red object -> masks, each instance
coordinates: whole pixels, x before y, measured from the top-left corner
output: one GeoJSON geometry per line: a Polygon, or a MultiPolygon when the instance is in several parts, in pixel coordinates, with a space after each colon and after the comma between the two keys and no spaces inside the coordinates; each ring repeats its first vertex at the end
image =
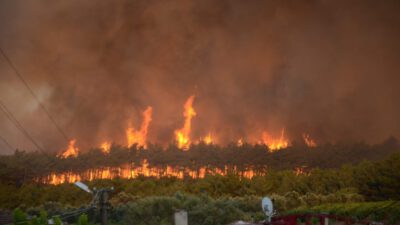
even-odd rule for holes
{"type": "MultiPolygon", "coordinates": [[[[299,214],[301,215],[297,215],[277,216],[272,218],[270,225],[297,225],[297,221],[300,220],[305,221],[305,225],[311,225],[312,219],[315,218],[319,220],[319,224],[324,225],[325,219],[325,218],[332,219],[336,221],[344,222],[346,225],[355,224],[353,223],[362,224],[368,225],[377,224],[371,221],[357,221],[351,218],[343,217],[334,215],[324,214],[299,214]]],[[[385,223],[380,223],[381,225],[385,225],[385,223]]]]}

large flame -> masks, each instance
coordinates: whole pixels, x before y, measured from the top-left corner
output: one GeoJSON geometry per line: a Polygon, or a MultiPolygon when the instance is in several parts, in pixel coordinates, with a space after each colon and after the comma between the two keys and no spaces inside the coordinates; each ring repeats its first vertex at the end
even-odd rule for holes
{"type": "Polygon", "coordinates": [[[142,147],[147,148],[147,139],[148,129],[149,125],[152,120],[152,107],[149,106],[143,113],[143,121],[141,125],[140,130],[136,130],[132,127],[130,126],[126,131],[127,140],[128,144],[129,147],[135,144],[142,147]]]}
{"type": "Polygon", "coordinates": [[[268,132],[263,132],[262,135],[262,139],[264,144],[268,146],[268,147],[271,151],[275,151],[280,149],[288,147],[289,143],[288,139],[285,136],[285,130],[283,129],[282,128],[281,133],[279,138],[275,138],[271,136],[268,132]]]}
{"type": "Polygon", "coordinates": [[[190,146],[191,142],[190,138],[191,126],[191,121],[194,116],[196,116],[196,113],[193,107],[192,107],[195,96],[193,95],[189,97],[185,103],[184,108],[184,112],[183,114],[185,118],[184,126],[180,129],[175,131],[176,141],[179,149],[188,150],[190,146]]]}
{"type": "Polygon", "coordinates": [[[77,140],[74,139],[70,140],[69,144],[68,149],[59,154],[58,153],[58,157],[64,158],[73,157],[77,157],[79,153],[79,149],[76,147],[75,146],[76,141],[77,140]]]}
{"type": "Polygon", "coordinates": [[[303,136],[304,143],[309,147],[316,147],[317,145],[315,141],[316,140],[313,140],[309,134],[304,133],[303,136]]]}

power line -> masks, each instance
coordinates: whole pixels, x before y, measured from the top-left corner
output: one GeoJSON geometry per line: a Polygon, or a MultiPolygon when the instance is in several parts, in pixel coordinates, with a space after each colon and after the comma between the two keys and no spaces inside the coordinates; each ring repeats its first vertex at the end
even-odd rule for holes
{"type": "Polygon", "coordinates": [[[14,151],[15,149],[5,138],[0,135],[0,139],[4,144],[5,142],[5,145],[9,148],[10,148],[11,151],[14,151]]]}
{"type": "Polygon", "coordinates": [[[28,138],[39,150],[43,151],[43,150],[32,137],[29,133],[15,117],[8,109],[3,103],[0,99],[0,108],[6,116],[13,124],[16,128],[24,134],[26,138],[28,138]]]}
{"type": "Polygon", "coordinates": [[[43,152],[45,151],[39,146],[39,145],[32,137],[27,131],[21,124],[7,108],[0,99],[0,108],[7,117],[17,128],[19,130],[35,145],[37,149],[43,152]]]}
{"type": "Polygon", "coordinates": [[[32,89],[19,72],[10,59],[5,53],[1,47],[0,48],[0,52],[6,60],[17,76],[22,82],[29,91],[30,93],[38,103],[41,108],[46,114],[50,120],[64,139],[68,142],[70,140],[66,134],[57,123],[54,119],[53,117],[43,104],[42,104],[37,96],[32,89]]]}
{"type": "Polygon", "coordinates": [[[58,216],[61,220],[64,220],[71,217],[75,217],[79,215],[87,212],[93,209],[95,207],[91,206],[86,208],[85,208],[65,213],[62,215],[58,215],[51,217],[54,218],[58,216]]]}

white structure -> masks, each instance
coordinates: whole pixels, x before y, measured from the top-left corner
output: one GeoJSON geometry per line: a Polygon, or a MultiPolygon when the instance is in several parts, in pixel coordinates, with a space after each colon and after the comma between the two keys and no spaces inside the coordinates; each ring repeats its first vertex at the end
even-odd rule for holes
{"type": "Polygon", "coordinates": [[[271,218],[273,215],[274,214],[273,209],[273,204],[270,198],[266,197],[265,196],[262,200],[261,204],[263,212],[265,213],[267,218],[267,222],[271,222],[271,218]]]}
{"type": "Polygon", "coordinates": [[[92,193],[92,192],[89,187],[85,184],[79,181],[77,182],[74,183],[74,184],[81,189],[85,191],[85,192],[92,193]]]}
{"type": "Polygon", "coordinates": [[[182,210],[175,212],[174,216],[175,224],[176,225],[188,225],[188,216],[186,211],[182,210]]]}
{"type": "Polygon", "coordinates": [[[231,224],[228,225],[255,225],[255,224],[242,221],[239,221],[235,222],[231,224]]]}

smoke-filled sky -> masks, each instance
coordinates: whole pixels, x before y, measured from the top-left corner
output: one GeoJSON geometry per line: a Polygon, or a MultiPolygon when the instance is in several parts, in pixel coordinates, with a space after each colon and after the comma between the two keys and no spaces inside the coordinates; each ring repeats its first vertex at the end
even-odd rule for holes
{"type": "MultiPolygon", "coordinates": [[[[1,0],[0,5],[0,45],[58,123],[70,138],[76,138],[81,149],[99,145],[105,139],[126,145],[125,130],[130,122],[139,129],[142,111],[148,106],[153,106],[153,119],[149,128],[148,141],[164,144],[173,142],[175,130],[183,126],[183,106],[188,96],[195,95],[194,107],[198,115],[193,118],[191,137],[197,138],[211,132],[220,144],[242,138],[251,141],[256,141],[264,130],[277,135],[284,127],[290,140],[298,140],[305,131],[319,142],[354,141],[364,140],[371,143],[379,142],[392,135],[400,136],[400,1],[396,0],[312,0],[272,1],[264,0],[242,1],[223,0],[179,1],[145,1],[117,0],[113,1],[79,0],[58,1],[46,0],[1,0]]],[[[66,142],[3,58],[0,57],[0,99],[46,151],[57,151],[67,147],[66,142]]],[[[0,135],[14,147],[29,150],[36,149],[10,122],[4,115],[0,113],[0,135]]],[[[1,153],[11,152],[0,142],[1,153]]]]}

